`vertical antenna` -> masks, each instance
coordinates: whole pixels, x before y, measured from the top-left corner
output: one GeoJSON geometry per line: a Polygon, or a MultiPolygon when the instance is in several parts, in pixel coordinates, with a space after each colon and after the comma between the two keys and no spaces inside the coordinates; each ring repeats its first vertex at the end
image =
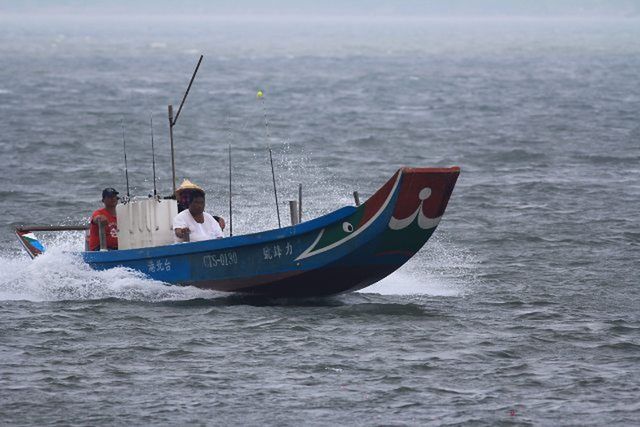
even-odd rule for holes
{"type": "Polygon", "coordinates": [[[125,133],[124,120],[122,117],[121,122],[122,126],[123,146],[124,155],[125,171],[126,182],[127,194],[127,198],[131,197],[130,196],[129,182],[128,173],[127,159],[126,152],[126,146],[125,133]]]}
{"type": "Polygon", "coordinates": [[[262,90],[259,90],[256,96],[262,103],[266,135],[268,144],[268,148],[271,168],[274,190],[275,199],[277,215],[278,219],[278,225],[281,229],[281,222],[280,217],[278,200],[277,193],[277,188],[275,179],[275,175],[272,157],[272,150],[269,143],[270,136],[269,131],[267,116],[266,105],[264,99],[264,95],[262,90]]]}
{"type": "Polygon", "coordinates": [[[228,147],[229,163],[229,223],[230,237],[234,236],[233,235],[233,227],[232,204],[232,172],[231,149],[231,145],[230,143],[228,147]]]}
{"type": "Polygon", "coordinates": [[[153,177],[153,182],[154,194],[153,192],[154,197],[157,197],[156,178],[155,156],[154,145],[153,123],[153,116],[151,113],[150,122],[151,139],[152,153],[153,177]]]}

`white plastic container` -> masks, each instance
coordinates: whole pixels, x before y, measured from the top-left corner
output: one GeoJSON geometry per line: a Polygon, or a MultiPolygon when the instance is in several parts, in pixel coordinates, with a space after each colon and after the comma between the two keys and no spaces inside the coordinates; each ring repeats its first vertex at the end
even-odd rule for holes
{"type": "Polygon", "coordinates": [[[116,206],[116,211],[118,223],[118,249],[127,249],[151,247],[173,244],[173,237],[172,222],[177,213],[177,201],[168,199],[145,198],[130,201],[116,206]]]}

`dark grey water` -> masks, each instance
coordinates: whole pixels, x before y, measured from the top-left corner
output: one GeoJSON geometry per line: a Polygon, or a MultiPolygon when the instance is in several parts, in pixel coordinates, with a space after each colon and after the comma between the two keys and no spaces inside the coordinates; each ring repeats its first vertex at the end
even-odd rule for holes
{"type": "Polygon", "coordinates": [[[0,18],[0,199],[4,213],[0,239],[0,415],[3,424],[80,424],[417,425],[432,424],[631,425],[640,415],[640,293],[639,289],[640,231],[640,24],[638,20],[586,21],[570,20],[294,21],[68,20],[0,18]],[[275,227],[266,145],[273,145],[282,199],[293,198],[301,181],[308,218],[350,203],[354,188],[367,198],[401,166],[461,166],[463,171],[442,223],[428,245],[401,271],[360,293],[312,301],[265,300],[166,286],[125,270],[93,272],[66,251],[81,247],[78,235],[44,236],[52,251],[32,262],[21,253],[10,227],[23,223],[76,223],[97,207],[101,188],[110,185],[123,189],[121,119],[126,126],[132,192],[143,197],[152,189],[148,121],[153,113],[159,169],[158,186],[166,194],[170,188],[166,104],[179,101],[200,52],[206,57],[176,128],[178,176],[191,178],[209,191],[208,210],[226,216],[226,146],[233,145],[236,186],[234,228],[241,233],[275,227]],[[254,96],[258,88],[265,90],[269,136],[267,141],[262,108],[254,96]]]}

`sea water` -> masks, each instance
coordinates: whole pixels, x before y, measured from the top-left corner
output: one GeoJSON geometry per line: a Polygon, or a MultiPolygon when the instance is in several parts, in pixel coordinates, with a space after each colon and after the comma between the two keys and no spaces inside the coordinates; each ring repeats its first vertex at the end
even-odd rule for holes
{"type": "Polygon", "coordinates": [[[4,219],[0,234],[0,418],[4,424],[422,425],[435,424],[630,425],[640,417],[640,321],[639,316],[640,203],[640,22],[635,18],[608,20],[375,20],[263,20],[43,18],[22,19],[0,18],[0,198],[4,219]],[[71,253],[83,247],[79,233],[40,234],[49,251],[34,261],[27,259],[11,231],[18,224],[73,224],[83,222],[100,204],[101,189],[112,186],[125,193],[121,128],[125,128],[131,193],[142,197],[153,191],[149,120],[154,119],[158,190],[165,196],[171,189],[167,104],[177,107],[201,52],[206,55],[174,130],[178,179],[188,178],[208,190],[207,211],[229,218],[227,147],[232,146],[234,233],[241,234],[277,227],[267,148],[272,146],[282,213],[302,183],[305,220],[353,203],[354,189],[365,200],[401,166],[459,166],[463,169],[443,219],[429,243],[399,272],[355,294],[312,300],[263,299],[166,285],[124,268],[94,272],[71,253]]]}

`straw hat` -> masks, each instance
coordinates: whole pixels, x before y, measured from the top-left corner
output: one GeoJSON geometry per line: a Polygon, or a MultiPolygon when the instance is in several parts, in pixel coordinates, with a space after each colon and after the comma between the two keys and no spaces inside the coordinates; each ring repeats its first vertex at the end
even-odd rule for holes
{"type": "Polygon", "coordinates": [[[180,193],[185,190],[187,190],[199,192],[203,194],[204,196],[205,192],[201,187],[200,187],[193,183],[189,180],[188,179],[184,179],[184,180],[180,186],[176,191],[175,193],[177,198],[180,198],[180,193]]]}

